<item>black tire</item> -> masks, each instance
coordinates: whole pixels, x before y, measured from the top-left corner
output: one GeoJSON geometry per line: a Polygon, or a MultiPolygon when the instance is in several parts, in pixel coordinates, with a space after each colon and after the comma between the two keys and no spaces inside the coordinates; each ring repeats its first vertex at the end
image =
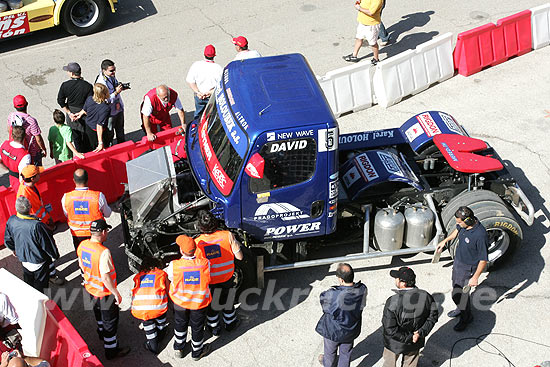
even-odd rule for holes
{"type": "MultiPolygon", "coordinates": [[[[469,205],[480,222],[485,228],[489,237],[489,246],[488,250],[489,256],[488,269],[494,269],[502,265],[513,253],[521,244],[523,236],[521,228],[518,222],[507,208],[504,203],[485,201],[486,202],[473,203],[469,205]]],[[[454,215],[444,224],[448,233],[452,232],[456,226],[454,215]]],[[[449,246],[449,252],[452,258],[454,258],[456,249],[457,240],[454,240],[449,246]]]]}
{"type": "Polygon", "coordinates": [[[234,282],[234,286],[236,289],[236,296],[235,300],[237,301],[241,293],[248,288],[257,287],[256,258],[256,257],[250,249],[244,246],[241,246],[243,254],[243,260],[235,260],[235,267],[233,280],[234,282]]]}
{"type": "MultiPolygon", "coordinates": [[[[443,208],[441,215],[442,222],[445,226],[451,219],[454,219],[454,215],[460,206],[467,206],[471,207],[473,204],[480,205],[485,202],[490,202],[502,204],[503,202],[501,198],[495,193],[491,191],[485,190],[476,190],[474,191],[465,191],[456,196],[450,200],[448,204],[443,208]]],[[[474,212],[475,212],[475,208],[471,208],[474,212]]]]}
{"type": "Polygon", "coordinates": [[[81,36],[96,32],[101,29],[107,17],[109,10],[109,6],[105,0],[67,0],[63,6],[61,14],[62,25],[68,33],[81,36]]]}

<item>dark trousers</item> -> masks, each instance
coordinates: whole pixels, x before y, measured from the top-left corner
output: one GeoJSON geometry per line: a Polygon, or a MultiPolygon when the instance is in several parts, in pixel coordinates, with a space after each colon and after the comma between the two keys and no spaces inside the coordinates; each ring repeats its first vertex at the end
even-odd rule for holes
{"type": "Polygon", "coordinates": [[[418,365],[419,357],[419,350],[405,354],[398,354],[395,353],[384,347],[383,355],[384,363],[382,367],[395,367],[398,359],[400,355],[402,356],[402,360],[400,366],[403,367],[415,367],[418,365]]]}
{"type": "Polygon", "coordinates": [[[191,325],[191,335],[192,357],[198,357],[202,351],[204,343],[204,326],[206,318],[207,308],[204,308],[196,310],[184,309],[175,305],[174,316],[174,329],[175,335],[174,350],[183,350],[186,342],[188,325],[191,325]]]}
{"type": "Polygon", "coordinates": [[[81,236],[83,237],[76,236],[72,236],[74,248],[75,248],[75,252],[77,250],[79,245],[82,241],[90,239],[90,236],[81,236]]]}
{"type": "MultiPolygon", "coordinates": [[[[67,114],[66,117],[66,121],[67,125],[71,128],[73,140],[74,145],[76,150],[81,153],[89,152],[90,150],[87,144],[87,140],[85,134],[85,117],[82,118],[73,122],[67,114]]],[[[82,110],[82,106],[78,107],[74,106],[68,106],[68,109],[73,113],[77,113],[82,110]]]]}
{"type": "Polygon", "coordinates": [[[51,261],[47,261],[36,271],[32,272],[23,267],[24,282],[31,286],[40,292],[44,294],[44,289],[48,287],[49,283],[50,265],[51,261]]]}
{"type": "Polygon", "coordinates": [[[105,351],[106,355],[115,354],[118,347],[117,332],[119,317],[119,307],[116,305],[114,296],[112,295],[100,298],[94,297],[90,295],[90,301],[93,305],[93,310],[97,325],[97,331],[100,338],[103,339],[105,351]]]}
{"type": "MultiPolygon", "coordinates": [[[[381,20],[379,34],[379,39],[384,42],[388,42],[390,37],[382,21],[381,20]]],[[[382,17],[382,13],[386,4],[386,3],[384,0],[380,13],[380,17],[382,17]]]]}
{"type": "Polygon", "coordinates": [[[194,97],[195,105],[194,120],[198,119],[201,115],[205,108],[209,100],[209,98],[201,99],[195,94],[194,97]]]}
{"type": "Polygon", "coordinates": [[[472,317],[471,310],[471,302],[469,293],[463,293],[463,287],[468,284],[469,280],[473,275],[477,269],[477,265],[469,265],[458,262],[455,260],[453,265],[452,278],[453,289],[452,294],[452,298],[457,307],[461,311],[460,320],[467,321],[472,317]]]}
{"type": "Polygon", "coordinates": [[[125,137],[124,128],[124,112],[119,112],[118,114],[109,117],[108,123],[108,127],[110,138],[109,136],[109,141],[114,144],[113,141],[116,132],[116,137],[117,145],[126,141],[125,137]]]}
{"type": "MultiPolygon", "coordinates": [[[[87,143],[89,147],[88,151],[92,151],[97,148],[98,144],[98,142],[97,131],[96,131],[92,129],[87,125],[86,126],[86,131],[87,143]]],[[[110,138],[108,131],[106,127],[104,127],[102,138],[104,148],[106,148],[110,146],[111,142],[110,138]]]]}
{"type": "Polygon", "coordinates": [[[338,362],[337,367],[348,367],[350,366],[352,347],[353,349],[353,343],[340,343],[332,341],[324,337],[324,348],[323,367],[333,367],[336,357],[338,350],[339,352],[338,362]]]}
{"type": "Polygon", "coordinates": [[[166,313],[156,318],[142,321],[143,328],[145,332],[148,346],[150,350],[154,353],[159,354],[159,345],[160,339],[159,335],[167,326],[166,313]]]}
{"type": "Polygon", "coordinates": [[[233,283],[232,279],[223,283],[215,284],[210,284],[210,291],[213,299],[208,308],[207,315],[207,320],[206,322],[207,326],[215,330],[220,330],[222,325],[221,325],[219,317],[220,309],[223,313],[223,323],[228,326],[237,320],[236,313],[233,300],[228,301],[229,292],[231,291],[233,283]]]}

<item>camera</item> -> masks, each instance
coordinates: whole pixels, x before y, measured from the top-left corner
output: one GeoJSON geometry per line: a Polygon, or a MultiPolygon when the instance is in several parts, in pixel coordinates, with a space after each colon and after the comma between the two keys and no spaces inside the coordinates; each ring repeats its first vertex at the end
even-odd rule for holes
{"type": "Polygon", "coordinates": [[[129,81],[128,83],[119,83],[119,85],[121,85],[123,90],[131,89],[129,81]]]}

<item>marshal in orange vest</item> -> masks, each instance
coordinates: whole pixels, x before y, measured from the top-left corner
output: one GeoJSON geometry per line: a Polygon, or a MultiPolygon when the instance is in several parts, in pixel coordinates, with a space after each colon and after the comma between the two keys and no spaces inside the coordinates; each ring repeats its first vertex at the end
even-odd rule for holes
{"type": "Polygon", "coordinates": [[[76,237],[86,237],[91,235],[90,230],[90,226],[93,221],[104,218],[99,206],[99,200],[100,192],[91,190],[74,190],[65,194],[65,209],[67,213],[68,223],[72,235],[76,237]]]}
{"type": "Polygon", "coordinates": [[[35,216],[41,221],[46,224],[53,222],[51,217],[47,211],[46,212],[46,207],[43,202],[36,186],[32,187],[23,182],[21,183],[17,192],[17,197],[23,196],[27,198],[31,204],[30,214],[35,216]]]}
{"type": "Polygon", "coordinates": [[[211,270],[210,274],[211,278],[211,284],[217,284],[225,282],[232,278],[234,271],[234,255],[231,246],[231,242],[229,236],[232,234],[228,231],[220,230],[210,234],[203,234],[194,239],[197,244],[197,256],[207,258],[210,262],[211,266],[211,270]]]}
{"type": "Polygon", "coordinates": [[[141,320],[149,320],[157,318],[166,313],[168,309],[167,283],[167,274],[161,269],[156,268],[148,272],[140,272],[134,276],[134,287],[132,290],[132,303],[131,312],[134,317],[141,320]]]}
{"type": "Polygon", "coordinates": [[[209,261],[201,257],[195,257],[191,259],[184,258],[172,261],[173,271],[173,280],[170,286],[170,297],[175,304],[185,309],[190,309],[195,310],[207,307],[211,302],[211,297],[209,288],[210,278],[209,261]]]}
{"type": "MultiPolygon", "coordinates": [[[[105,286],[101,278],[101,274],[99,268],[100,256],[107,248],[100,243],[90,240],[84,240],[77,249],[77,255],[79,259],[83,273],[85,289],[94,297],[102,298],[112,294],[105,286]]],[[[109,274],[115,287],[117,287],[116,275],[116,271],[114,270],[109,274]]]]}

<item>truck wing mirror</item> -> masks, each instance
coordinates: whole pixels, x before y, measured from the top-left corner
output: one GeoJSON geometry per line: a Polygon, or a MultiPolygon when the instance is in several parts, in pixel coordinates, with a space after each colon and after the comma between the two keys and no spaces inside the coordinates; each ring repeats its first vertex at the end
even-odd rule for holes
{"type": "Polygon", "coordinates": [[[250,177],[259,179],[263,178],[265,161],[264,162],[264,158],[258,153],[256,153],[252,155],[245,168],[245,171],[250,177]]]}

